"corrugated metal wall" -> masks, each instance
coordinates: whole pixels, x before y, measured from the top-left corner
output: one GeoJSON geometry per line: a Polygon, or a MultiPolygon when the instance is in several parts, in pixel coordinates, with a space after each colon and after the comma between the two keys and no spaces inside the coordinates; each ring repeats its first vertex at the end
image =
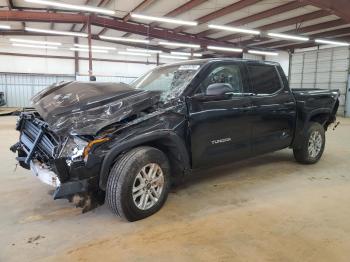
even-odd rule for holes
{"type": "MultiPolygon", "coordinates": [[[[27,74],[9,73],[0,73],[0,92],[5,92],[6,106],[9,107],[30,107],[30,98],[35,94],[49,85],[63,81],[73,81],[77,79],[79,81],[90,81],[88,76],[61,75],[62,76],[56,75],[27,74]]],[[[97,76],[97,82],[120,82],[129,83],[133,81],[136,77],[109,76],[97,76]]]]}
{"type": "Polygon", "coordinates": [[[30,99],[33,95],[51,84],[63,81],[70,81],[75,80],[75,76],[65,76],[45,75],[29,74],[7,73],[0,73],[0,91],[5,92],[5,98],[7,103],[6,106],[11,107],[30,107],[30,99]]]}
{"type": "Polygon", "coordinates": [[[310,88],[333,89],[339,89],[341,93],[340,100],[340,106],[338,112],[339,115],[344,115],[345,111],[346,97],[349,74],[349,67],[350,49],[347,47],[341,47],[337,48],[324,49],[292,54],[290,84],[292,88],[310,88]]]}

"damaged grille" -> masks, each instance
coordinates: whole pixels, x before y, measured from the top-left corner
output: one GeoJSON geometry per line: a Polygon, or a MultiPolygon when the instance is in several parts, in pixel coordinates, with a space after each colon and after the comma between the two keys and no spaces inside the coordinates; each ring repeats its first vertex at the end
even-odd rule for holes
{"type": "Polygon", "coordinates": [[[38,119],[34,118],[22,118],[20,139],[23,151],[27,154],[24,161],[27,165],[33,157],[39,157],[43,160],[51,159],[55,157],[56,149],[58,144],[58,140],[52,135],[48,132],[46,123],[38,119]]]}

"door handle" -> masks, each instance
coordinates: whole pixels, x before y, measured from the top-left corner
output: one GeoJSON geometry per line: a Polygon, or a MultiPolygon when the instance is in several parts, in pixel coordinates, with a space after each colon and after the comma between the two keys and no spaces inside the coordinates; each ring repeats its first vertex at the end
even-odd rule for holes
{"type": "Polygon", "coordinates": [[[241,95],[246,96],[254,96],[257,94],[253,93],[244,93],[241,95]]]}

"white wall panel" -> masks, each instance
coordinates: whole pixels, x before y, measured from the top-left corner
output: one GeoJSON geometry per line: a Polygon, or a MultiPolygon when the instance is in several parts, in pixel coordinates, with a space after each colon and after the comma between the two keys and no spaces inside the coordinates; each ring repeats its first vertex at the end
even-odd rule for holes
{"type": "MultiPolygon", "coordinates": [[[[302,80],[303,74],[294,74],[293,77],[290,82],[292,83],[296,83],[300,85],[302,82],[302,80]]],[[[299,88],[301,87],[299,86],[298,86],[299,88]]]]}
{"type": "Polygon", "coordinates": [[[325,89],[329,89],[330,81],[330,76],[329,72],[318,72],[316,75],[316,80],[315,84],[319,83],[322,84],[327,84],[327,88],[325,89]]]}
{"type": "Polygon", "coordinates": [[[248,53],[243,53],[243,59],[257,60],[259,61],[263,60],[263,57],[259,55],[256,55],[248,53]]]}
{"type": "Polygon", "coordinates": [[[331,63],[328,61],[320,61],[320,59],[317,63],[317,72],[329,72],[331,69],[331,63]]]}
{"type": "Polygon", "coordinates": [[[332,83],[338,83],[340,82],[346,84],[349,73],[344,71],[345,72],[340,72],[340,71],[338,72],[332,72],[331,75],[331,88],[333,88],[332,83]]]}
{"type": "Polygon", "coordinates": [[[305,74],[310,73],[315,73],[316,71],[316,67],[317,69],[316,63],[312,63],[308,62],[307,64],[306,61],[303,67],[303,71],[301,71],[305,74]]]}
{"type": "Polygon", "coordinates": [[[291,66],[291,74],[301,74],[303,71],[303,65],[301,64],[294,64],[292,68],[291,66]]]}
{"type": "Polygon", "coordinates": [[[14,56],[0,56],[0,72],[24,73],[47,74],[74,74],[74,60],[43,58],[26,57],[14,56]]]}

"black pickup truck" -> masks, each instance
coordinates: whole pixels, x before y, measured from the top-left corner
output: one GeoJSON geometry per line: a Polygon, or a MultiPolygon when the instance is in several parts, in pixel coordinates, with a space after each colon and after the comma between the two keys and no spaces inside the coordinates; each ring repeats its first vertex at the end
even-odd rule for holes
{"type": "Polygon", "coordinates": [[[64,198],[72,199],[87,210],[92,200],[104,198],[114,213],[130,221],[142,219],[158,211],[166,200],[171,182],[190,174],[193,170],[211,167],[286,148],[292,148],[296,161],[305,164],[317,163],[323,153],[325,145],[325,131],[331,123],[335,122],[338,105],[339,90],[300,89],[291,90],[281,67],[277,63],[230,59],[202,59],[157,67],[130,84],[83,82],[67,82],[51,86],[31,98],[35,111],[22,113],[17,121],[17,129],[20,133],[20,140],[10,149],[18,154],[17,160],[22,167],[29,169],[43,181],[55,187],[54,199],[64,198]]]}

